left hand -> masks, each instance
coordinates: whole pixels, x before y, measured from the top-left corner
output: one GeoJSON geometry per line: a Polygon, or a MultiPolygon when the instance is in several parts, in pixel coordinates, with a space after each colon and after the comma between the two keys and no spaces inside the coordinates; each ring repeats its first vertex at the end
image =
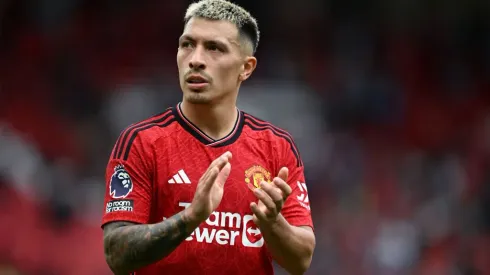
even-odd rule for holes
{"type": "Polygon", "coordinates": [[[259,199],[258,204],[253,201],[250,205],[253,214],[253,221],[259,226],[266,224],[270,225],[275,223],[278,219],[279,215],[288,196],[291,194],[292,190],[287,182],[288,178],[288,169],[284,167],[280,169],[277,177],[275,177],[271,183],[263,182],[260,183],[261,188],[254,189],[255,196],[259,199]]]}

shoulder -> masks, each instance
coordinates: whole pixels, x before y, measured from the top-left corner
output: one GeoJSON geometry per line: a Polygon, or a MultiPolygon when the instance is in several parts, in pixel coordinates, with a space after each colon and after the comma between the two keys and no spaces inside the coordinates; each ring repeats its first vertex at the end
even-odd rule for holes
{"type": "Polygon", "coordinates": [[[244,119],[244,126],[249,128],[249,133],[252,133],[252,135],[265,140],[276,143],[282,143],[280,144],[286,143],[293,142],[293,138],[291,134],[287,131],[277,126],[270,122],[263,119],[257,117],[246,112],[242,112],[244,119]]]}
{"type": "Polygon", "coordinates": [[[288,154],[292,153],[298,161],[298,166],[302,163],[299,151],[292,135],[288,131],[277,126],[270,122],[250,114],[242,111],[244,119],[244,127],[248,129],[246,132],[249,137],[266,141],[279,148],[284,152],[288,154]]]}
{"type": "Polygon", "coordinates": [[[116,159],[127,159],[130,153],[135,150],[140,150],[140,147],[150,147],[154,142],[156,140],[162,137],[170,135],[176,128],[171,126],[176,120],[173,110],[173,108],[167,108],[165,111],[130,125],[123,129],[120,134],[114,148],[112,157],[116,159]]]}

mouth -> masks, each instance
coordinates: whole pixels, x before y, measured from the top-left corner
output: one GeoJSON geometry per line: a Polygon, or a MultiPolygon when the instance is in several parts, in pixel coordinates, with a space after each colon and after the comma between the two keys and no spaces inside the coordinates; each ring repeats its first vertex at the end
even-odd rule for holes
{"type": "Polygon", "coordinates": [[[186,81],[189,83],[208,83],[207,79],[200,75],[194,74],[196,75],[191,75],[186,78],[186,81]]]}
{"type": "Polygon", "coordinates": [[[209,85],[209,81],[205,78],[199,75],[190,75],[190,76],[186,78],[186,81],[187,85],[189,88],[194,90],[201,89],[209,85]]]}

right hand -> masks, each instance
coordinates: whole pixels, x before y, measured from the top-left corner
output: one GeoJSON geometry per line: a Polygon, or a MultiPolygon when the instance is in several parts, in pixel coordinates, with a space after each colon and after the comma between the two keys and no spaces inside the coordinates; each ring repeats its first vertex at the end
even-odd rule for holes
{"type": "Polygon", "coordinates": [[[233,155],[229,152],[226,152],[212,162],[206,171],[199,180],[192,203],[189,207],[193,216],[200,221],[206,220],[216,208],[217,208],[221,201],[223,196],[224,185],[231,171],[231,166],[230,161],[233,155]]]}

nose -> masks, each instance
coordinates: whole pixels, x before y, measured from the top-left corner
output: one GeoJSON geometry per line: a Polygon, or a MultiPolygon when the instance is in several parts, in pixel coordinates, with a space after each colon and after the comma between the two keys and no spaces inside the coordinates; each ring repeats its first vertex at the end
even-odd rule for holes
{"type": "Polygon", "coordinates": [[[194,51],[192,53],[189,63],[189,67],[192,69],[198,70],[202,70],[206,68],[206,62],[205,64],[203,49],[202,51],[201,47],[196,47],[194,51]]]}

